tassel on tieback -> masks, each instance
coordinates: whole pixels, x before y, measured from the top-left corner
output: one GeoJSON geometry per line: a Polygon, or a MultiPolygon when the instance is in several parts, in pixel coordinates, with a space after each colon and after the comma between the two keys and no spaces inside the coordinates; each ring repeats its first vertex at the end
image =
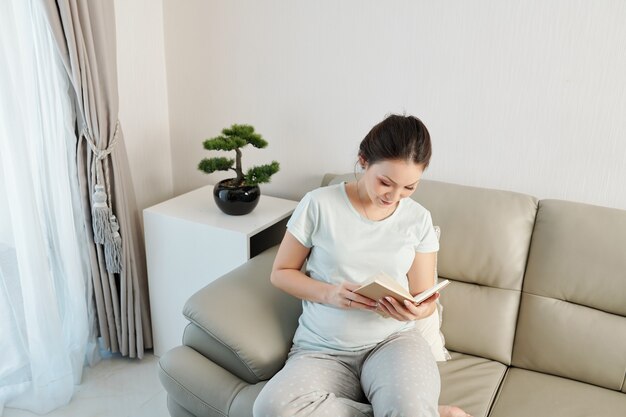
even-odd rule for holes
{"type": "Polygon", "coordinates": [[[92,209],[92,223],[94,235],[94,242],[98,244],[104,244],[109,226],[109,209],[106,202],[107,200],[107,196],[102,185],[96,185],[92,198],[93,202],[92,209]]]}
{"type": "Polygon", "coordinates": [[[105,252],[106,268],[109,273],[122,273],[122,241],[119,232],[119,226],[115,215],[111,215],[109,219],[110,221],[110,235],[104,245],[105,252]]]}

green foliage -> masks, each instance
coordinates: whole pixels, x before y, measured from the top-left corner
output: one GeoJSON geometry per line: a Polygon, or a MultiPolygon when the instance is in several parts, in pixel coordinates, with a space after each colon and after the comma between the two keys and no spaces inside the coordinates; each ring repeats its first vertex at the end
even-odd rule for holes
{"type": "Polygon", "coordinates": [[[214,158],[205,158],[198,164],[198,169],[208,174],[217,171],[225,171],[232,168],[235,160],[222,157],[216,157],[214,158]]]}
{"type": "Polygon", "coordinates": [[[269,144],[262,137],[262,136],[254,131],[254,127],[250,125],[243,125],[234,124],[230,128],[226,128],[222,130],[222,134],[227,137],[240,139],[245,141],[246,145],[248,143],[257,148],[264,148],[269,144]]]}
{"type": "Polygon", "coordinates": [[[277,161],[272,161],[272,163],[264,165],[258,166],[253,167],[248,170],[245,176],[245,181],[247,185],[253,185],[270,182],[270,177],[279,171],[280,166],[277,161]]]}
{"type": "Polygon", "coordinates": [[[244,146],[248,144],[245,140],[238,137],[232,137],[220,136],[214,138],[205,140],[203,144],[205,149],[210,150],[220,150],[227,151],[234,150],[244,146]]]}
{"type": "Polygon", "coordinates": [[[242,157],[241,148],[249,144],[257,148],[265,148],[268,144],[259,133],[255,133],[254,126],[241,124],[234,124],[229,128],[222,129],[222,135],[207,139],[203,143],[204,149],[208,150],[237,151],[236,159],[229,159],[221,157],[203,159],[198,165],[198,169],[206,173],[211,173],[215,171],[233,169],[237,175],[233,180],[234,183],[240,185],[253,185],[269,182],[272,175],[279,171],[279,163],[274,161],[270,164],[255,166],[249,169],[244,176],[241,161],[242,157]]]}

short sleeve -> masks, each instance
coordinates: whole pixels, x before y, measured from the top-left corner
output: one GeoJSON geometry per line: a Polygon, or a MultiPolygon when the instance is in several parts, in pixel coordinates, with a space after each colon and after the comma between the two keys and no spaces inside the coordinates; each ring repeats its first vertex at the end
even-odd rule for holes
{"type": "Polygon", "coordinates": [[[417,232],[418,238],[415,247],[415,252],[426,253],[437,252],[439,249],[439,242],[433,225],[431,215],[427,211],[425,216],[423,216],[423,220],[417,232]]]}
{"type": "Polygon", "coordinates": [[[313,234],[316,229],[319,209],[310,192],[309,192],[302,199],[297,206],[287,224],[288,231],[304,246],[310,248],[313,246],[312,240],[313,234]]]}

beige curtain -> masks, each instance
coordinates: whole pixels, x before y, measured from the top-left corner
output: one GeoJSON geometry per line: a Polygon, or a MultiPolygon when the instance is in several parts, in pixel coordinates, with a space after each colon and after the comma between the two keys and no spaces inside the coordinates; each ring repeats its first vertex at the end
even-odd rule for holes
{"type": "Polygon", "coordinates": [[[152,339],[144,248],[137,207],[121,128],[118,118],[118,105],[115,20],[113,0],[43,0],[48,20],[72,84],[76,100],[77,163],[82,200],[87,224],[85,228],[89,240],[93,291],[100,335],[109,349],[125,356],[142,358],[144,350],[152,347],[152,339]]]}

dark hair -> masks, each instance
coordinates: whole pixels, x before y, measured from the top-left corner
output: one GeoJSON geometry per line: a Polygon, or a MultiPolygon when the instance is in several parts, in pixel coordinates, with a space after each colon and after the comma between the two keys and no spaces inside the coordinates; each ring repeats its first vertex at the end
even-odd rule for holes
{"type": "Polygon", "coordinates": [[[425,170],[428,166],[432,153],[430,135],[426,127],[421,120],[413,116],[390,115],[372,128],[362,141],[359,147],[359,155],[370,165],[383,160],[395,160],[399,159],[413,162],[424,166],[425,170]]]}

